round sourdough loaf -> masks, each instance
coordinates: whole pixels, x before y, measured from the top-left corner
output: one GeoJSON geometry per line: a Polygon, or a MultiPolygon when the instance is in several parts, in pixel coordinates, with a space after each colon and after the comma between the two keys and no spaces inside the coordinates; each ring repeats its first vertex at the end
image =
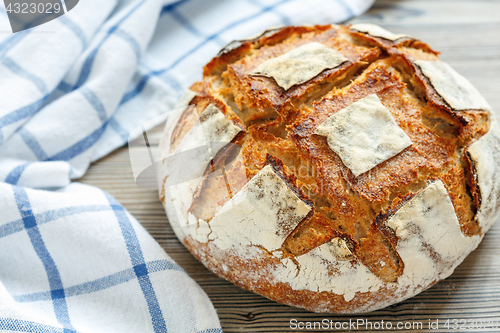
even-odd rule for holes
{"type": "Polygon", "coordinates": [[[335,25],[291,27],[269,30],[257,37],[231,43],[204,67],[203,79],[190,87],[168,119],[160,147],[161,168],[159,172],[160,196],[176,235],[192,254],[215,274],[241,287],[282,303],[318,312],[348,313],[372,311],[409,298],[447,277],[477,245],[498,216],[500,208],[500,130],[488,103],[468,81],[439,59],[436,52],[424,43],[407,35],[396,35],[370,23],[348,26],[335,25]]]}

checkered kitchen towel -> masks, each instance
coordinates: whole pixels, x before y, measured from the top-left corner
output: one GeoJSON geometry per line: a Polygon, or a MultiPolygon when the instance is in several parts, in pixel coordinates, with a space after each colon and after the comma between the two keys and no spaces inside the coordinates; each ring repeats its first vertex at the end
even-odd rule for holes
{"type": "Polygon", "coordinates": [[[165,0],[82,0],[73,10],[55,20],[35,28],[14,34],[10,33],[5,8],[0,8],[0,326],[1,331],[45,332],[221,332],[217,315],[207,296],[165,252],[128,212],[110,195],[97,188],[70,182],[85,174],[89,164],[126,143],[130,132],[145,121],[170,110],[184,89],[201,76],[201,67],[229,41],[251,35],[271,26],[294,24],[338,22],[363,12],[371,5],[371,0],[182,0],[176,2],[165,0]]]}

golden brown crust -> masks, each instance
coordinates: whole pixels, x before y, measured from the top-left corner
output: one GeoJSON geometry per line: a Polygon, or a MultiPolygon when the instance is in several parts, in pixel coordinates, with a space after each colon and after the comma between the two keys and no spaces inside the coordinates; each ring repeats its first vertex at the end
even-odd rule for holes
{"type": "Polygon", "coordinates": [[[226,69],[228,64],[233,63],[240,59],[246,55],[250,54],[253,50],[258,49],[263,46],[270,46],[279,43],[293,35],[300,36],[303,34],[310,32],[316,32],[329,29],[330,25],[320,26],[311,26],[287,27],[279,29],[271,29],[264,32],[260,37],[239,42],[237,47],[232,48],[228,51],[226,47],[221,50],[218,55],[214,58],[204,67],[203,71],[204,77],[219,74],[226,69]],[[265,34],[269,31],[272,34],[265,34]]]}
{"type": "MultiPolygon", "coordinates": [[[[466,152],[468,146],[488,132],[490,124],[489,111],[475,110],[456,111],[452,109],[437,92],[416,64],[415,60],[438,60],[438,53],[422,42],[411,38],[402,38],[395,41],[377,37],[341,26],[314,26],[310,27],[290,27],[269,31],[259,37],[232,44],[205,66],[203,80],[190,87],[197,94],[173,130],[170,151],[176,147],[189,130],[198,115],[210,104],[214,104],[229,119],[244,131],[232,140],[233,147],[220,151],[209,167],[193,197],[189,212],[209,225],[216,212],[229,201],[266,165],[271,165],[274,171],[301,201],[312,207],[307,215],[284,240],[279,256],[259,247],[259,254],[250,257],[241,255],[234,249],[220,249],[210,240],[200,241],[187,234],[181,239],[187,248],[214,273],[242,287],[283,303],[321,312],[360,312],[382,307],[407,296],[396,295],[395,285],[403,273],[405,265],[397,250],[398,236],[386,223],[392,216],[431,182],[440,179],[448,193],[463,235],[481,237],[483,232],[475,218],[481,199],[472,161],[466,152]],[[355,102],[372,94],[376,95],[398,125],[411,140],[413,145],[356,177],[329,146],[326,137],[315,134],[316,128],[331,116],[355,102]],[[273,272],[284,264],[283,258],[293,261],[334,239],[341,239],[346,245],[353,265],[360,263],[383,282],[380,288],[367,292],[357,292],[352,300],[334,292],[301,290],[279,280],[273,272]],[[285,90],[272,78],[250,74],[260,64],[310,42],[318,42],[343,54],[349,60],[332,69],[325,70],[308,81],[285,90]],[[242,158],[227,167],[218,167],[237,155],[242,158]]],[[[441,278],[437,277],[417,290],[428,288],[441,278]]]]}
{"type": "Polygon", "coordinates": [[[232,86],[236,104],[241,108],[243,104],[247,107],[263,109],[268,108],[274,109],[282,117],[286,115],[288,104],[299,100],[305,95],[319,88],[318,83],[325,84],[332,81],[338,81],[343,75],[358,65],[375,59],[379,54],[379,50],[358,46],[336,37],[338,33],[336,29],[313,31],[299,36],[291,37],[281,44],[263,47],[250,57],[244,58],[228,66],[228,70],[223,76],[228,80],[228,84],[232,86]],[[319,42],[326,46],[338,50],[350,60],[333,69],[324,71],[308,82],[291,88],[285,91],[272,79],[260,76],[251,76],[250,72],[260,63],[283,54],[299,46],[312,42],[319,42]]]}

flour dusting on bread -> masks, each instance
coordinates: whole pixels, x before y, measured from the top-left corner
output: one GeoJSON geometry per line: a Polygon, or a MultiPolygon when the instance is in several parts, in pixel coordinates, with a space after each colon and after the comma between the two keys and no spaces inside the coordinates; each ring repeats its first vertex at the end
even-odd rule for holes
{"type": "Polygon", "coordinates": [[[412,144],[411,140],[397,124],[389,111],[381,102],[375,93],[363,98],[334,114],[316,128],[315,134],[326,136],[330,148],[338,154],[344,163],[353,173],[356,177],[397,154],[412,144]]]}
{"type": "Polygon", "coordinates": [[[466,110],[470,109],[485,110],[491,110],[491,107],[475,87],[465,78],[454,70],[451,66],[444,62],[440,61],[435,61],[417,60],[415,62],[429,80],[440,96],[455,110],[466,110]]]}
{"type": "MultiPolygon", "coordinates": [[[[204,145],[220,142],[229,142],[242,130],[226,117],[219,108],[212,104],[209,104],[199,116],[199,120],[184,137],[174,153],[198,147],[204,145]]],[[[212,159],[218,151],[212,151],[212,159]]]]}
{"type": "Polygon", "coordinates": [[[498,217],[500,213],[500,127],[495,119],[492,123],[489,132],[471,145],[467,150],[473,162],[473,167],[476,173],[477,181],[480,192],[481,200],[478,210],[477,217],[479,224],[485,233],[491,227],[493,223],[498,217]]]}
{"type": "MultiPolygon", "coordinates": [[[[182,227],[193,223],[198,224],[197,220],[188,214],[188,210],[192,204],[194,194],[201,183],[205,172],[211,161],[214,157],[223,147],[223,145],[213,145],[213,143],[230,142],[242,129],[235,125],[214,105],[210,103],[198,117],[196,110],[190,110],[186,108],[181,112],[186,112],[190,111],[195,120],[191,125],[190,129],[180,140],[173,152],[161,155],[165,171],[162,176],[163,182],[162,187],[166,187],[164,193],[168,198],[178,218],[178,222],[182,227]],[[178,183],[176,179],[188,179],[184,182],[178,183]],[[206,149],[197,149],[197,148],[206,146],[206,149]],[[185,153],[185,158],[181,153],[185,153]]],[[[192,98],[188,91],[187,96],[183,101],[183,104],[187,105],[192,98]]]]}
{"type": "Polygon", "coordinates": [[[252,75],[261,75],[274,78],[278,85],[287,90],[292,86],[306,82],[320,73],[325,69],[334,68],[349,60],[339,52],[316,42],[312,42],[298,47],[280,56],[271,59],[261,64],[251,72],[252,75]]]}
{"type": "Polygon", "coordinates": [[[355,24],[350,27],[352,29],[358,31],[363,32],[375,37],[379,37],[393,41],[395,41],[402,38],[407,38],[410,36],[403,34],[395,34],[379,26],[374,24],[364,23],[358,23],[360,24],[355,24]]]}
{"type": "Polygon", "coordinates": [[[366,292],[378,290],[382,285],[382,281],[357,260],[345,260],[344,254],[340,254],[334,251],[329,243],[326,243],[305,254],[297,257],[297,268],[290,260],[282,259],[283,266],[276,269],[275,274],[278,280],[289,283],[293,290],[301,290],[305,289],[317,292],[330,291],[339,295],[342,295],[347,302],[353,299],[356,292],[366,292]],[[292,274],[296,271],[296,275],[292,274]]]}
{"type": "Polygon", "coordinates": [[[453,206],[446,189],[441,181],[437,180],[424,189],[408,202],[403,205],[387,222],[387,226],[393,229],[398,239],[396,249],[402,259],[404,266],[403,275],[398,278],[398,284],[402,287],[414,288],[419,291],[438,279],[442,279],[450,275],[455,267],[464,259],[465,255],[475,248],[480,240],[479,236],[468,237],[462,234],[453,206]]]}
{"type": "Polygon", "coordinates": [[[212,232],[209,237],[219,248],[223,249],[244,247],[252,245],[260,245],[268,251],[272,251],[281,248],[284,240],[300,221],[304,219],[310,211],[312,207],[300,199],[276,173],[271,166],[267,165],[261,170],[229,201],[217,212],[210,222],[212,232]]]}

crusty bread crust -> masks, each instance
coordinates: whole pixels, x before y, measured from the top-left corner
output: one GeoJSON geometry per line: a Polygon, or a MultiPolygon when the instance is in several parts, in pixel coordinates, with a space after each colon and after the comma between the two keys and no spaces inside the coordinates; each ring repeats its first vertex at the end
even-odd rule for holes
{"type": "MultiPolygon", "coordinates": [[[[241,287],[282,303],[318,312],[347,313],[372,311],[409,298],[451,274],[456,266],[476,247],[500,212],[500,133],[490,111],[485,109],[454,110],[430,80],[415,62],[420,61],[439,61],[437,53],[424,43],[407,36],[396,36],[392,40],[342,26],[290,27],[270,30],[255,38],[231,43],[204,67],[204,78],[189,89],[196,94],[179,114],[169,119],[160,148],[162,158],[178,151],[191,129],[204,120],[196,118],[210,105],[242,131],[232,136],[231,145],[213,152],[213,160],[206,168],[199,182],[177,189],[185,202],[180,215],[178,200],[167,187],[168,165],[160,172],[160,196],[176,235],[192,254],[214,273],[241,287]],[[411,141],[411,145],[357,177],[342,161],[342,156],[332,150],[325,137],[314,132],[329,117],[359,100],[374,93],[411,141]],[[223,220],[229,205],[244,202],[246,193],[253,198],[246,211],[262,198],[273,194],[272,185],[259,185],[261,172],[266,165],[288,186],[288,200],[302,200],[304,218],[283,235],[281,247],[268,249],[251,241],[259,236],[258,223],[249,235],[239,234],[236,227],[230,237],[226,233],[232,223],[250,223],[251,217],[242,216],[236,221],[223,220]],[[348,60],[286,90],[270,76],[251,74],[260,64],[309,43],[319,43],[339,52],[348,60]],[[262,194],[251,193],[247,183],[252,180],[262,189],[262,194]],[[439,238],[429,237],[432,230],[450,230],[439,238]],[[424,272],[411,272],[414,265],[424,272]]],[[[279,217],[274,222],[279,230],[282,222],[279,217]]],[[[290,208],[283,216],[294,213],[290,208]]]]}

